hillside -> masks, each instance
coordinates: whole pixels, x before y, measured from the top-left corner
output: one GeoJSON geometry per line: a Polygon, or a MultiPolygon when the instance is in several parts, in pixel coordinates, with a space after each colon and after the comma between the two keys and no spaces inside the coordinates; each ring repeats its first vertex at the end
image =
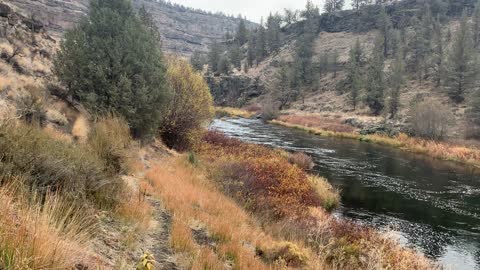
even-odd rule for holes
{"type": "MultiPolygon", "coordinates": [[[[181,6],[168,3],[164,1],[146,0],[133,0],[135,8],[139,8],[143,6],[151,13],[159,29],[162,36],[162,45],[165,51],[169,53],[189,56],[195,51],[199,51],[206,52],[209,44],[216,40],[218,41],[223,39],[226,32],[234,32],[239,22],[238,18],[231,17],[220,14],[214,14],[181,6]]],[[[66,29],[70,29],[83,16],[87,13],[89,0],[77,0],[69,1],[47,0],[32,1],[28,0],[12,0],[8,3],[16,6],[20,12],[44,25],[47,30],[57,39],[61,38],[66,29]]],[[[248,22],[249,27],[255,27],[254,23],[248,22]]]]}
{"type": "MultiPolygon", "coordinates": [[[[420,49],[414,47],[420,35],[432,40],[434,24],[438,19],[442,55],[438,57],[444,73],[439,80],[447,80],[450,75],[446,74],[448,70],[457,32],[459,32],[461,11],[465,9],[468,15],[467,27],[473,28],[473,4],[470,0],[461,5],[453,1],[442,1],[448,3],[439,7],[437,2],[424,6],[417,1],[397,1],[392,4],[365,6],[358,11],[350,10],[315,15],[310,19],[303,18],[293,23],[286,24],[283,18],[279,20],[285,25],[280,29],[279,49],[268,51],[268,55],[259,59],[246,69],[248,58],[242,61],[242,70],[233,69],[229,76],[208,76],[212,90],[222,85],[225,91],[213,91],[219,105],[251,108],[261,107],[267,103],[281,103],[281,96],[295,95],[281,109],[283,115],[294,115],[317,118],[317,122],[331,121],[352,126],[360,131],[369,133],[377,130],[391,134],[402,132],[410,133],[411,125],[410,119],[412,104],[419,102],[426,104],[440,104],[453,119],[445,135],[452,141],[464,140],[467,132],[466,112],[470,107],[470,95],[474,94],[476,87],[472,85],[465,93],[467,101],[458,102],[449,98],[448,84],[438,85],[433,79],[436,68],[432,52],[437,48],[438,41],[426,40],[427,48],[420,49]],[[375,47],[376,37],[389,34],[387,47],[392,51],[385,55],[382,63],[384,108],[380,114],[372,113],[366,102],[370,82],[364,81],[357,97],[358,104],[355,108],[352,104],[351,84],[348,79],[350,52],[358,40],[363,54],[361,60],[365,62],[358,73],[365,77],[375,47]],[[396,117],[390,116],[387,112],[391,89],[390,81],[394,66],[394,46],[403,48],[403,74],[396,117]],[[303,45],[309,20],[315,25],[311,42],[311,55],[304,59],[296,58],[298,51],[303,45]],[[306,63],[310,66],[311,79],[300,86],[293,86],[292,82],[306,63]],[[414,50],[422,50],[427,56],[422,56],[423,62],[414,63],[414,50]],[[381,31],[382,10],[385,10],[387,34],[381,31]],[[236,84],[228,83],[236,80],[241,83],[236,84]],[[297,61],[304,61],[300,68],[297,61]],[[286,72],[282,67],[288,67],[286,72]]],[[[245,56],[249,51],[250,43],[243,46],[245,56]]],[[[264,30],[268,39],[269,26],[265,25],[264,30]]],[[[253,34],[256,40],[262,37],[257,32],[253,34]]]]}

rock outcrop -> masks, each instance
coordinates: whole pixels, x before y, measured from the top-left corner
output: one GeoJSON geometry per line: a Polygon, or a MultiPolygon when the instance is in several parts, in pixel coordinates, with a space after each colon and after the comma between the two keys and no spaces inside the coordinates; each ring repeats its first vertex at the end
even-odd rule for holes
{"type": "MultiPolygon", "coordinates": [[[[133,3],[136,8],[143,6],[152,14],[162,36],[162,46],[166,52],[187,56],[191,55],[194,51],[199,50],[205,52],[208,50],[208,45],[215,40],[221,40],[227,31],[233,32],[239,23],[239,19],[219,14],[214,14],[188,8],[178,5],[171,4],[164,1],[150,0],[133,0],[133,3]]],[[[8,3],[16,6],[27,18],[31,18],[31,22],[42,22],[50,33],[59,39],[66,30],[72,28],[88,10],[89,0],[9,0],[8,3]]],[[[248,23],[248,27],[255,27],[255,23],[248,23]]],[[[9,12],[0,7],[0,13],[9,12]]]]}
{"type": "Polygon", "coordinates": [[[222,106],[228,106],[239,107],[244,105],[249,100],[264,94],[265,88],[260,79],[250,77],[243,75],[230,75],[228,76],[209,76],[205,77],[214,98],[215,104],[222,106]]]}

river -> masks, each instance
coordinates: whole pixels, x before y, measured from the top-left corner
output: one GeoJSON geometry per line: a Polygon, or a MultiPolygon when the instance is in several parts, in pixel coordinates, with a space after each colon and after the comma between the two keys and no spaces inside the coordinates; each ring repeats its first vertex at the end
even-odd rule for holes
{"type": "Polygon", "coordinates": [[[214,120],[210,128],[221,131],[229,136],[238,138],[244,141],[276,147],[291,151],[301,151],[311,155],[315,162],[314,173],[327,178],[333,185],[341,190],[341,205],[335,214],[378,229],[391,232],[402,244],[416,249],[439,262],[448,268],[467,270],[475,269],[480,270],[480,171],[463,165],[442,161],[392,148],[346,139],[320,137],[298,130],[263,123],[259,120],[226,118],[214,120]]]}

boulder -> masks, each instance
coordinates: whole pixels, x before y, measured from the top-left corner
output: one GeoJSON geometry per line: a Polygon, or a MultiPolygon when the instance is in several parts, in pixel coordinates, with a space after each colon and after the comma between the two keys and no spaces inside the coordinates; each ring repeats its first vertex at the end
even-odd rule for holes
{"type": "Polygon", "coordinates": [[[0,3],[0,17],[9,17],[12,12],[13,12],[12,8],[8,5],[4,3],[0,3]]]}

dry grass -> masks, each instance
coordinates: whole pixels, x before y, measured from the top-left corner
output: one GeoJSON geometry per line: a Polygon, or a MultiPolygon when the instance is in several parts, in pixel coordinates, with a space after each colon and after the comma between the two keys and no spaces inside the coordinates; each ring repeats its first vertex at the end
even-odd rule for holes
{"type": "Polygon", "coordinates": [[[271,269],[272,265],[268,265],[255,255],[255,249],[263,250],[277,242],[260,229],[253,218],[230,199],[218,192],[214,185],[204,175],[199,169],[189,165],[184,157],[178,157],[157,166],[146,175],[154,187],[157,195],[162,199],[167,209],[174,214],[174,223],[172,245],[177,251],[188,250],[195,246],[196,250],[192,263],[192,269],[212,269],[223,268],[225,263],[233,263],[233,269],[271,269]],[[194,245],[187,227],[193,223],[201,223],[209,233],[211,240],[216,243],[216,252],[212,251],[208,246],[194,245]]]}
{"type": "Polygon", "coordinates": [[[77,263],[90,264],[92,259],[89,255],[86,244],[89,239],[88,235],[91,228],[85,214],[79,215],[57,196],[48,195],[42,205],[39,203],[40,199],[28,199],[16,196],[3,187],[0,191],[0,217],[0,265],[7,269],[15,270],[34,269],[71,269],[77,263]]]}
{"type": "Polygon", "coordinates": [[[88,135],[90,130],[90,126],[88,120],[83,116],[79,116],[76,120],[74,124],[71,132],[75,139],[83,143],[88,139],[88,135]]]}
{"type": "Polygon", "coordinates": [[[198,248],[193,238],[192,232],[189,226],[182,221],[182,219],[174,215],[171,227],[171,234],[170,245],[176,253],[182,253],[195,254],[196,249],[198,248]]]}
{"type": "Polygon", "coordinates": [[[255,111],[243,110],[238,108],[226,107],[215,107],[215,115],[218,117],[226,117],[224,116],[230,117],[234,117],[249,118],[253,117],[256,113],[255,111]]]}
{"type": "Polygon", "coordinates": [[[450,144],[450,143],[411,137],[405,134],[401,134],[395,137],[391,137],[384,135],[363,135],[353,132],[341,132],[309,127],[273,119],[272,123],[284,126],[286,127],[299,129],[316,135],[328,137],[334,137],[352,139],[388,146],[405,150],[411,152],[428,155],[434,158],[462,163],[475,166],[480,168],[480,149],[458,145],[450,144]]]}
{"type": "Polygon", "coordinates": [[[314,128],[336,132],[353,132],[355,129],[349,125],[343,124],[339,118],[334,118],[324,117],[316,115],[301,115],[293,114],[291,115],[284,115],[280,116],[277,120],[279,121],[310,128],[314,128]]]}
{"type": "Polygon", "coordinates": [[[302,169],[307,171],[313,169],[314,165],[314,163],[311,157],[304,153],[298,152],[296,153],[292,153],[288,155],[288,161],[292,164],[294,164],[298,166],[302,169]]]}

